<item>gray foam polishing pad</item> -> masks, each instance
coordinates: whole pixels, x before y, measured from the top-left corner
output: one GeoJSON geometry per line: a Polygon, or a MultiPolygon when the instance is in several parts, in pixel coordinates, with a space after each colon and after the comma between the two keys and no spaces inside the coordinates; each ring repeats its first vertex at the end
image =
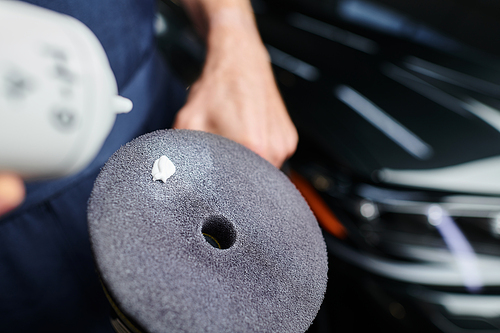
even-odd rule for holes
{"type": "Polygon", "coordinates": [[[146,134],[121,147],[107,162],[96,180],[89,204],[88,219],[92,247],[101,279],[113,305],[130,330],[152,332],[304,332],[312,322],[322,302],[327,282],[327,262],[326,247],[316,220],[303,198],[284,174],[259,156],[233,141],[208,133],[185,130],[167,130],[146,134]],[[151,173],[155,160],[166,155],[175,166],[175,173],[165,181],[153,180],[151,173]]]}

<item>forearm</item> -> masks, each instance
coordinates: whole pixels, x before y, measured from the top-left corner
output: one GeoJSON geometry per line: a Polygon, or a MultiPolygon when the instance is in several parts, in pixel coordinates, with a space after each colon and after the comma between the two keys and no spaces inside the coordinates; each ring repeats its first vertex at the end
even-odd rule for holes
{"type": "Polygon", "coordinates": [[[262,43],[257,27],[251,5],[248,0],[182,0],[183,4],[190,16],[199,33],[205,40],[207,48],[207,62],[223,58],[239,56],[250,54],[265,64],[269,63],[268,54],[262,43]]]}
{"type": "Polygon", "coordinates": [[[232,26],[236,28],[244,29],[248,32],[256,33],[257,31],[252,8],[249,0],[181,0],[181,1],[197,29],[202,36],[207,39],[210,34],[225,33],[229,32],[218,29],[232,26]]]}

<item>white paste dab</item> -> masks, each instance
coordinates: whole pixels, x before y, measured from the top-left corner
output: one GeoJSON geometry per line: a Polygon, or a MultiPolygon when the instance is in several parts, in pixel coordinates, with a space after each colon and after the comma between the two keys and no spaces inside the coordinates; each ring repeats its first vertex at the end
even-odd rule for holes
{"type": "Polygon", "coordinates": [[[153,180],[155,181],[157,180],[161,180],[165,183],[167,179],[175,173],[176,169],[174,164],[169,160],[167,156],[163,155],[158,159],[154,162],[153,168],[151,174],[153,176],[153,180]]]}

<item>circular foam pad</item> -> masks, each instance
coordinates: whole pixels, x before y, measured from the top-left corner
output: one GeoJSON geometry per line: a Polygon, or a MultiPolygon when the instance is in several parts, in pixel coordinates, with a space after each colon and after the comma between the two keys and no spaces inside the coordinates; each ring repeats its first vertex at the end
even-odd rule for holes
{"type": "Polygon", "coordinates": [[[130,325],[147,332],[304,332],[312,322],[322,302],[327,280],[327,262],[326,247],[317,222],[304,199],[284,174],[262,158],[237,143],[213,134],[186,130],[167,130],[146,134],[121,147],[105,165],[95,183],[89,204],[88,219],[92,247],[100,276],[114,306],[130,325]],[[151,173],[154,162],[163,155],[167,156],[175,166],[175,173],[165,181],[153,180],[151,173]]]}

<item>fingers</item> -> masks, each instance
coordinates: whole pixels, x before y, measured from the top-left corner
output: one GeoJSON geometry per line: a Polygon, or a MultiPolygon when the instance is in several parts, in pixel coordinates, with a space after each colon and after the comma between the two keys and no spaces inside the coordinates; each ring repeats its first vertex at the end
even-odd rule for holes
{"type": "Polygon", "coordinates": [[[179,112],[174,123],[174,128],[200,130],[220,135],[239,143],[245,146],[267,160],[278,168],[294,153],[298,142],[298,135],[295,127],[289,117],[285,108],[274,107],[264,112],[258,112],[253,109],[247,109],[250,111],[237,112],[246,109],[242,107],[238,110],[231,108],[225,109],[221,107],[210,109],[200,103],[193,102],[192,104],[188,102],[184,108],[179,112]]]}
{"type": "Polygon", "coordinates": [[[24,184],[21,178],[13,174],[9,173],[0,173],[0,215],[5,214],[20,205],[24,199],[25,195],[25,189],[24,184]]]}
{"type": "Polygon", "coordinates": [[[292,156],[296,149],[298,141],[298,134],[292,122],[288,117],[279,119],[277,124],[269,131],[270,135],[267,146],[267,151],[260,155],[266,159],[279,169],[286,160],[292,156]]]}
{"type": "MultiPolygon", "coordinates": [[[[246,146],[254,151],[278,168],[280,168],[284,162],[294,154],[298,143],[298,134],[294,125],[276,88],[269,84],[267,90],[269,94],[267,98],[268,102],[266,106],[265,111],[259,118],[255,125],[264,128],[259,134],[249,138],[246,146]]],[[[252,132],[257,134],[257,131],[252,132]]]]}

